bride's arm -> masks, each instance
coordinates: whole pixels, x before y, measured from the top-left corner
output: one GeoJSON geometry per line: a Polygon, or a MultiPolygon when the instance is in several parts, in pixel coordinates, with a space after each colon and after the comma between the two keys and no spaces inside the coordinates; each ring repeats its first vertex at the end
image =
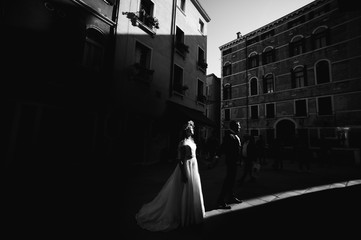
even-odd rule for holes
{"type": "Polygon", "coordinates": [[[179,152],[180,150],[180,162],[179,162],[182,175],[182,180],[185,184],[188,180],[187,175],[186,161],[190,159],[191,157],[191,150],[189,146],[185,145],[185,146],[180,147],[179,152]]]}

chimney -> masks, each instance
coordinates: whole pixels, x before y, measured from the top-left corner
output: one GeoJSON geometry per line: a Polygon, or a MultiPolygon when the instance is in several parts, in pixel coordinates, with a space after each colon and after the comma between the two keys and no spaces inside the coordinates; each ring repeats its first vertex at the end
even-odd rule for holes
{"type": "Polygon", "coordinates": [[[242,37],[241,32],[237,32],[237,39],[241,37],[242,37]]]}

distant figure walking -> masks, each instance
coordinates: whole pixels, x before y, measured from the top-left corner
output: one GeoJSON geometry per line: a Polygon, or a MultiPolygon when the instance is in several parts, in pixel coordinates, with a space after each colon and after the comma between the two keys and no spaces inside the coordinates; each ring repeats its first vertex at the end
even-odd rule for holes
{"type": "Polygon", "coordinates": [[[279,138],[275,138],[271,144],[271,151],[273,158],[273,169],[278,170],[282,170],[283,168],[283,147],[280,139],[279,138]]]}
{"type": "Polygon", "coordinates": [[[310,159],[309,150],[305,141],[299,137],[296,137],[294,147],[295,158],[296,158],[299,165],[299,170],[302,171],[310,171],[310,159]]]}
{"type": "Polygon", "coordinates": [[[253,170],[254,165],[257,159],[257,149],[255,144],[254,137],[249,135],[245,135],[244,138],[244,142],[242,145],[242,160],[244,163],[244,167],[243,174],[238,182],[242,185],[245,181],[248,176],[250,178],[250,180],[254,180],[255,178],[253,170]]]}
{"type": "Polygon", "coordinates": [[[263,138],[263,135],[259,135],[259,136],[256,142],[257,151],[257,155],[258,161],[261,165],[265,165],[266,163],[266,146],[265,142],[263,138]]]}
{"type": "Polygon", "coordinates": [[[181,227],[199,224],[202,223],[205,215],[205,210],[201,183],[196,156],[196,145],[193,139],[194,131],[194,121],[188,121],[184,128],[183,134],[183,138],[180,142],[178,148],[178,154],[179,162],[171,175],[163,186],[158,194],[151,202],[144,204],[136,215],[136,220],[139,226],[150,231],[169,231],[181,227]]]}

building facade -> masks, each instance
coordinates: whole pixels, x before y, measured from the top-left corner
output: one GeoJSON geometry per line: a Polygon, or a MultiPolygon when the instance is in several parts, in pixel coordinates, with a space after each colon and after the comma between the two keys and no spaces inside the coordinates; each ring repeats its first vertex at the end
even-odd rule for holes
{"type": "Polygon", "coordinates": [[[194,0],[127,0],[120,2],[118,22],[117,26],[116,55],[114,67],[114,80],[116,85],[113,92],[115,100],[114,122],[119,124],[119,133],[114,139],[113,150],[122,149],[120,154],[125,152],[130,153],[131,159],[125,159],[120,161],[145,164],[176,158],[176,152],[182,126],[190,119],[194,120],[197,128],[196,135],[197,141],[201,143],[201,132],[204,126],[212,123],[205,115],[206,98],[205,93],[206,77],[207,23],[211,20],[198,1],[194,0]],[[122,144],[124,138],[127,144],[122,144]]]}
{"type": "Polygon", "coordinates": [[[5,145],[0,157],[10,163],[40,164],[87,163],[105,159],[95,156],[105,156],[107,110],[111,101],[109,94],[112,87],[113,57],[117,17],[118,1],[114,0],[93,1],[89,0],[36,0],[30,1],[23,0],[19,1],[2,1],[0,5],[2,34],[1,40],[2,78],[1,87],[5,98],[3,110],[3,122],[1,130],[1,137],[5,145]]]}
{"type": "Polygon", "coordinates": [[[221,79],[214,74],[213,73],[207,75],[206,84],[206,95],[207,99],[206,110],[206,116],[216,124],[215,127],[210,128],[207,132],[206,139],[207,139],[213,135],[215,137],[219,139],[220,137],[220,124],[219,126],[220,121],[221,111],[220,112],[221,100],[221,79]]]}
{"type": "Polygon", "coordinates": [[[276,139],[280,139],[283,144],[292,148],[296,141],[305,143],[309,149],[318,149],[321,139],[326,139],[334,150],[359,149],[360,145],[358,140],[361,136],[361,106],[359,100],[361,96],[361,27],[360,8],[354,8],[341,1],[333,0],[317,0],[283,17],[245,35],[238,33],[236,39],[221,46],[222,58],[222,123],[226,126],[230,119],[240,120],[244,131],[256,136],[263,135],[269,145],[276,139]]]}

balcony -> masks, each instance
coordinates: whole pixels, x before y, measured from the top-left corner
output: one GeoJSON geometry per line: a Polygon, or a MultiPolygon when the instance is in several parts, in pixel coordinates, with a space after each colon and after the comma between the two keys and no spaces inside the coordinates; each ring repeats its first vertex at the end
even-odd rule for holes
{"type": "Polygon", "coordinates": [[[122,12],[122,14],[127,16],[127,18],[131,20],[133,26],[136,26],[140,28],[144,31],[153,36],[156,34],[156,29],[159,29],[159,23],[158,19],[148,14],[143,10],[141,10],[137,12],[122,12]]]}
{"type": "Polygon", "coordinates": [[[198,61],[197,63],[198,67],[201,71],[205,73],[208,66],[208,65],[203,59],[202,61],[198,61]]]}

